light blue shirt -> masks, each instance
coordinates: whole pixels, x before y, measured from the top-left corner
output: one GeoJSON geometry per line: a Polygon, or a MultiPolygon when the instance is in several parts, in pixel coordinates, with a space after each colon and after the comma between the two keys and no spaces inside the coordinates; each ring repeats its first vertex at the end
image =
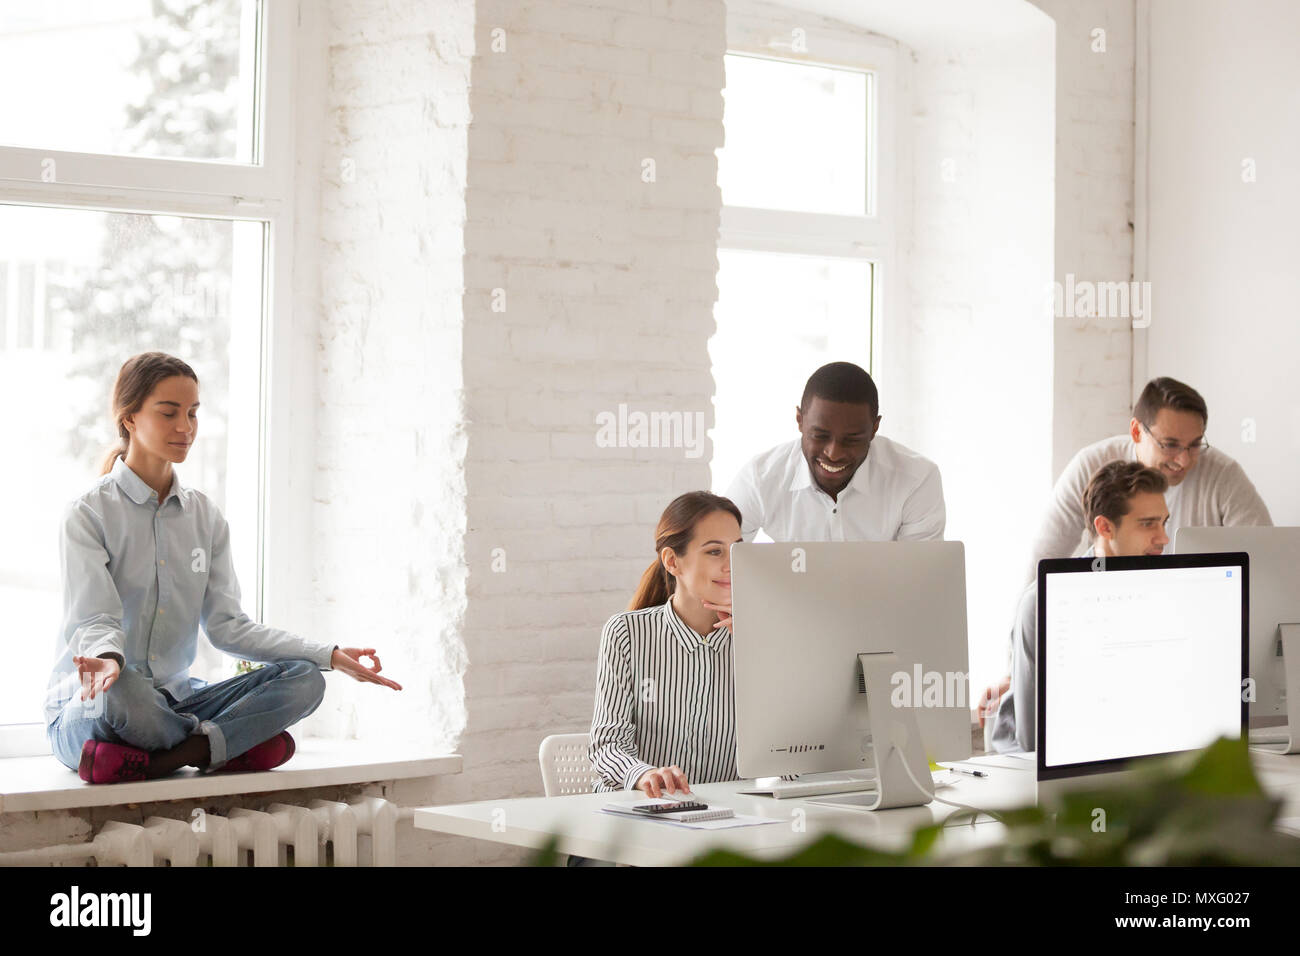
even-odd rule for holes
{"type": "Polygon", "coordinates": [[[240,659],[262,662],[304,658],[329,671],[335,645],[308,641],[297,635],[256,622],[243,612],[229,544],[229,525],[219,509],[201,492],[183,487],[175,473],[167,498],[159,505],[156,494],[119,456],[110,473],[68,507],[63,523],[60,550],[64,603],[62,624],[56,648],[57,659],[48,687],[44,713],[48,725],[80,689],[73,657],[117,653],[132,668],[181,701],[204,684],[187,673],[195,658],[198,632],[201,626],[213,646],[240,659]]]}

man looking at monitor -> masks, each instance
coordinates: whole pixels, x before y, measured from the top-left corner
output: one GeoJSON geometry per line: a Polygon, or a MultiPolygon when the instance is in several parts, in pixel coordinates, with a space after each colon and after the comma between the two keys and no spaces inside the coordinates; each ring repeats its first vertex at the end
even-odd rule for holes
{"type": "Polygon", "coordinates": [[[1166,376],[1150,380],[1138,398],[1127,434],[1101,440],[1080,450],[1066,467],[1053,489],[1052,499],[1033,545],[1029,577],[1036,578],[1039,559],[1084,555],[1089,552],[1088,537],[1093,531],[1085,519],[1083,488],[1101,464],[1114,460],[1137,462],[1161,472],[1170,486],[1165,499],[1170,509],[1169,538],[1173,538],[1179,527],[1272,525],[1269,510],[1239,463],[1222,451],[1210,447],[1205,437],[1209,412],[1202,396],[1188,385],[1166,376]]]}
{"type": "Polygon", "coordinates": [[[725,493],[741,510],[743,540],[752,541],[760,528],[775,541],[854,541],[943,540],[945,509],[939,469],[932,461],[877,433],[880,425],[878,390],[867,371],[849,362],[837,362],[822,366],[809,378],[795,416],[800,436],[759,454],[743,467],[725,493]]]}
{"type": "MultiPolygon", "coordinates": [[[[1091,531],[1093,556],[1102,561],[1111,556],[1161,555],[1170,538],[1165,528],[1171,516],[1164,497],[1169,485],[1163,473],[1138,462],[1114,461],[1102,466],[1091,478],[1082,495],[1085,516],[1091,531]]],[[[1032,751],[1036,749],[1036,720],[1038,597],[1037,575],[1022,595],[1012,633],[1011,691],[1003,696],[996,712],[992,741],[995,752],[1032,751]]]]}
{"type": "MultiPolygon", "coordinates": [[[[1033,543],[1027,578],[1035,581],[1039,560],[1089,554],[1091,531],[1084,514],[1083,491],[1088,480],[1102,463],[1114,460],[1137,462],[1162,473],[1169,486],[1166,499],[1170,512],[1168,539],[1172,541],[1179,527],[1272,526],[1269,510],[1239,463],[1225,453],[1209,446],[1205,438],[1208,416],[1206,401],[1194,388],[1166,376],[1148,381],[1135,405],[1127,433],[1093,443],[1077,453],[1056,482],[1047,512],[1033,543]]],[[[984,691],[976,713],[981,725],[1010,684],[1010,676],[984,691]]]]}

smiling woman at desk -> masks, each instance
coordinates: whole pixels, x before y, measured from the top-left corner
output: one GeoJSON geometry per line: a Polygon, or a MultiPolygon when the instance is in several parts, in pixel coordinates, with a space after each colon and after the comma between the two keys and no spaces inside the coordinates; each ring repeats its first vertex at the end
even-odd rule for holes
{"type": "Polygon", "coordinates": [[[689,789],[690,784],[736,780],[729,545],[741,541],[739,509],[728,499],[698,490],[676,498],[663,513],[656,530],[656,558],[646,571],[628,610],[611,616],[602,633],[590,747],[591,762],[601,778],[596,790],[640,789],[652,797],[689,789]]]}

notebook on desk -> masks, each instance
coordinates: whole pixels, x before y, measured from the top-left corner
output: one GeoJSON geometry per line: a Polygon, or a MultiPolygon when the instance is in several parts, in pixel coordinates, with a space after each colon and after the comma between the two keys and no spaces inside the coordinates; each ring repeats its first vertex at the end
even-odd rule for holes
{"type": "MultiPolygon", "coordinates": [[[[598,808],[597,813],[612,813],[624,818],[631,817],[648,820],[655,820],[671,826],[699,830],[714,830],[789,822],[785,816],[766,817],[738,814],[731,808],[711,806],[701,811],[688,811],[689,814],[702,814],[689,819],[675,819],[688,815],[684,813],[663,812],[654,814],[633,810],[631,803],[611,803],[598,808]]],[[[643,803],[679,802],[661,800],[655,801],[637,801],[643,803]]]]}
{"type": "Polygon", "coordinates": [[[732,818],[736,815],[731,808],[712,806],[701,809],[649,813],[637,808],[670,805],[681,801],[658,798],[633,803],[611,803],[602,807],[603,811],[634,816],[639,818],[679,823],[698,823],[732,818]]]}

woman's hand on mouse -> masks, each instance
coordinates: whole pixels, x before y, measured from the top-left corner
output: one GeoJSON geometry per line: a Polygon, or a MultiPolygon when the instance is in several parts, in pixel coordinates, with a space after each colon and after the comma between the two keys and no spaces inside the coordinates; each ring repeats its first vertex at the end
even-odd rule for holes
{"type": "Polygon", "coordinates": [[[647,770],[638,780],[635,788],[641,790],[648,796],[654,798],[659,798],[665,793],[672,793],[680,790],[686,793],[690,793],[689,785],[685,775],[681,768],[674,765],[647,770]]]}

